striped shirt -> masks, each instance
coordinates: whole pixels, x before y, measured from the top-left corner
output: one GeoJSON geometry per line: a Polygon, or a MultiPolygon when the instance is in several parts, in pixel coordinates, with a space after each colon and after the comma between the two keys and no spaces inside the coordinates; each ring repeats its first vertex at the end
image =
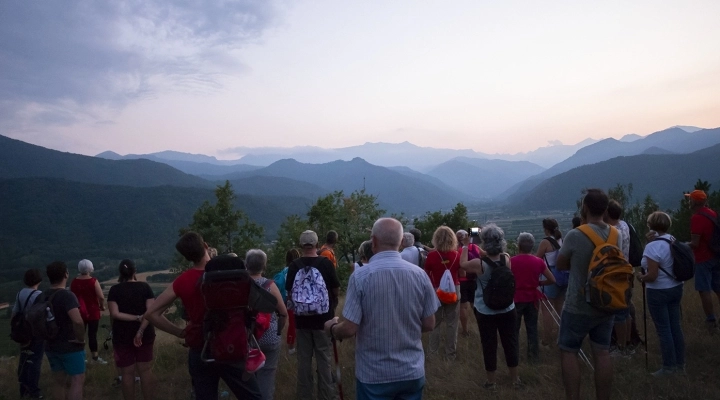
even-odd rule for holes
{"type": "Polygon", "coordinates": [[[346,319],[358,325],[356,337],[356,377],[360,382],[368,384],[377,384],[418,379],[424,377],[424,353],[421,340],[422,336],[422,320],[434,314],[441,305],[426,273],[415,265],[403,260],[397,251],[384,251],[374,255],[370,263],[354,272],[350,277],[343,314],[346,319]]]}

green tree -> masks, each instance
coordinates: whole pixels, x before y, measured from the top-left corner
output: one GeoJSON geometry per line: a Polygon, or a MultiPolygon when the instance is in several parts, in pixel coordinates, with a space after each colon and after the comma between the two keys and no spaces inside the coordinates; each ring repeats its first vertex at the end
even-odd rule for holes
{"type": "Polygon", "coordinates": [[[310,228],[308,221],[296,215],[290,215],[282,222],[277,234],[277,238],[269,251],[268,257],[267,276],[272,276],[285,266],[285,256],[287,251],[291,249],[300,247],[299,238],[302,232],[310,228]]]}
{"type": "Polygon", "coordinates": [[[467,208],[463,203],[458,203],[448,213],[442,213],[442,211],[428,212],[420,218],[414,218],[413,225],[422,232],[422,243],[430,243],[434,232],[439,227],[445,225],[449,227],[454,231],[461,229],[467,229],[470,223],[468,219],[467,208]]]}

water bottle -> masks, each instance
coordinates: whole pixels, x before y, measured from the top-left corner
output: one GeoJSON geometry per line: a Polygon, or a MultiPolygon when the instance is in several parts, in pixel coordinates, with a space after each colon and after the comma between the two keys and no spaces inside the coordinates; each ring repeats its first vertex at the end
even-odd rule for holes
{"type": "Polygon", "coordinates": [[[49,306],[48,308],[47,306],[46,311],[46,316],[47,314],[46,321],[49,322],[54,321],[55,319],[55,318],[49,306]]]}

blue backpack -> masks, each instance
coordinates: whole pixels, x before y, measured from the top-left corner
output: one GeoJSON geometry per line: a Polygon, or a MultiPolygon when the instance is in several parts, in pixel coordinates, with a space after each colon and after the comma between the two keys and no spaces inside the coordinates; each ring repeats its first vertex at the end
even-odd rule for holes
{"type": "Polygon", "coordinates": [[[287,302],[287,292],[285,287],[286,283],[286,279],[288,270],[287,266],[284,268],[273,277],[275,283],[279,290],[283,300],[283,302],[287,302]]]}
{"type": "MultiPolygon", "coordinates": [[[[569,282],[569,271],[562,271],[557,269],[555,265],[547,265],[555,278],[556,282],[555,284],[559,287],[566,287],[569,282]]],[[[550,236],[546,237],[546,238],[551,244],[555,252],[559,251],[560,246],[556,239],[550,236]]],[[[548,257],[544,256],[545,262],[547,264],[547,258],[548,257]]]]}

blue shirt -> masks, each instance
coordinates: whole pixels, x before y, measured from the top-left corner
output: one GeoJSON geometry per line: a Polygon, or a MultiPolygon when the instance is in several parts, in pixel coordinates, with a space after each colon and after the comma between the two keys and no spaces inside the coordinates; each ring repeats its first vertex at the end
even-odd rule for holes
{"type": "Polygon", "coordinates": [[[415,265],[403,260],[397,251],[384,251],[374,255],[369,263],[357,270],[350,276],[343,313],[346,319],[358,325],[356,337],[356,377],[361,383],[376,384],[418,379],[424,377],[424,353],[421,340],[422,336],[422,320],[434,314],[441,305],[426,273],[415,265]]]}

